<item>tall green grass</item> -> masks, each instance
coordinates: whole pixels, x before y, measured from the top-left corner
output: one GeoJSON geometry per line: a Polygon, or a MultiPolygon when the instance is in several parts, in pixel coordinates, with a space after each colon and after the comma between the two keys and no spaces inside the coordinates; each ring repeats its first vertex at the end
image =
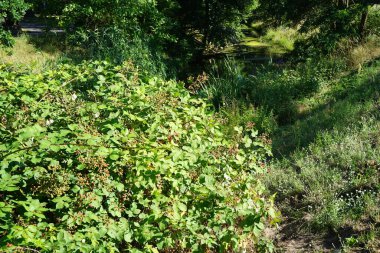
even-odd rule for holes
{"type": "Polygon", "coordinates": [[[322,61],[316,60],[296,65],[287,64],[279,65],[273,64],[257,66],[254,71],[249,71],[240,63],[235,60],[228,59],[216,65],[211,69],[209,79],[199,94],[208,98],[214,105],[217,109],[229,107],[234,104],[239,104],[252,105],[260,111],[272,116],[281,126],[293,122],[300,114],[304,113],[299,102],[312,96],[320,90],[328,80],[334,76],[336,72],[343,68],[341,62],[330,61],[326,60],[322,61]]]}
{"type": "Polygon", "coordinates": [[[84,30],[78,30],[73,34],[69,34],[68,39],[69,44],[75,48],[80,50],[83,58],[90,59],[106,60],[115,64],[119,64],[125,61],[132,61],[140,69],[148,73],[165,77],[166,75],[167,69],[163,59],[163,52],[161,46],[150,39],[145,38],[144,35],[137,33],[133,35],[128,34],[123,30],[116,27],[109,27],[109,28],[92,31],[84,30]]]}

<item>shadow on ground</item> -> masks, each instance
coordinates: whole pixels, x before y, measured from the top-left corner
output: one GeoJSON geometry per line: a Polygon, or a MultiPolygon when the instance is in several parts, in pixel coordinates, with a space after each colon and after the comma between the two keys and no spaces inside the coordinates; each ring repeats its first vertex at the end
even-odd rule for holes
{"type": "Polygon", "coordinates": [[[341,81],[344,83],[338,85],[337,90],[333,88],[329,95],[329,101],[314,108],[304,115],[304,113],[293,123],[279,128],[272,137],[273,143],[273,150],[276,157],[287,157],[295,151],[306,147],[315,140],[320,133],[331,130],[335,128],[344,130],[343,129],[356,120],[358,121],[363,117],[373,115],[371,116],[380,117],[380,106],[379,102],[380,94],[380,73],[378,72],[365,78],[359,74],[351,74],[341,81]]]}

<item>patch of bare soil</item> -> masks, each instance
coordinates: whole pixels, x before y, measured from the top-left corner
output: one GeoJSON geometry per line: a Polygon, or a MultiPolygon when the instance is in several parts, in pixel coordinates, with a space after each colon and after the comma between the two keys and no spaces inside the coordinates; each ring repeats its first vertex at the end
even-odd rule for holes
{"type": "Polygon", "coordinates": [[[278,252],[285,253],[309,253],[316,252],[320,253],[335,252],[341,252],[341,241],[345,238],[349,236],[353,232],[351,228],[345,228],[337,233],[323,234],[318,234],[310,232],[305,231],[303,228],[305,224],[305,221],[299,222],[290,222],[285,219],[280,227],[276,230],[271,230],[266,233],[269,238],[273,239],[278,252]]]}

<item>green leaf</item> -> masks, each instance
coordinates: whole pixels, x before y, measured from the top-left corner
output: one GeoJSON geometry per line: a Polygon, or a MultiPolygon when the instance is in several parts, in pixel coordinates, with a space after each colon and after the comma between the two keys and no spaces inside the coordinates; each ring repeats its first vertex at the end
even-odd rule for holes
{"type": "Polygon", "coordinates": [[[188,211],[187,210],[187,207],[184,203],[178,202],[177,204],[179,209],[184,212],[188,211]]]}
{"type": "Polygon", "coordinates": [[[46,131],[46,128],[41,127],[39,124],[35,124],[35,125],[27,127],[18,131],[20,134],[19,133],[19,138],[22,140],[26,140],[31,138],[34,137],[39,137],[42,132],[46,131]]]}
{"type": "Polygon", "coordinates": [[[115,188],[116,188],[118,192],[120,192],[124,191],[124,184],[120,183],[115,183],[115,188]]]}
{"type": "Polygon", "coordinates": [[[50,148],[50,147],[52,143],[48,140],[41,140],[40,143],[40,147],[41,149],[45,149],[50,148]]]}
{"type": "Polygon", "coordinates": [[[58,197],[54,199],[53,200],[54,203],[56,203],[56,209],[61,209],[66,207],[66,208],[70,207],[70,204],[71,200],[68,196],[64,196],[62,197],[58,197]]]}
{"type": "Polygon", "coordinates": [[[124,234],[124,241],[128,243],[131,243],[133,241],[132,238],[133,234],[129,232],[128,232],[124,234]]]}
{"type": "Polygon", "coordinates": [[[19,176],[13,176],[7,173],[2,173],[0,183],[0,192],[13,192],[19,190],[19,188],[18,184],[20,183],[21,179],[21,177],[19,176]]]}
{"type": "Polygon", "coordinates": [[[119,155],[117,153],[113,153],[108,157],[112,160],[115,161],[119,159],[119,155]]]}
{"type": "Polygon", "coordinates": [[[103,75],[98,75],[98,84],[101,84],[105,83],[106,79],[103,75]]]}

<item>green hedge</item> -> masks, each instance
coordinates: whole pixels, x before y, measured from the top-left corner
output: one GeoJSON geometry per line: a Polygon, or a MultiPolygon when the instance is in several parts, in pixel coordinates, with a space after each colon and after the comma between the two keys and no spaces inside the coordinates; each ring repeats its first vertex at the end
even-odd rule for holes
{"type": "Polygon", "coordinates": [[[181,84],[140,75],[131,63],[126,63],[122,66],[114,66],[104,62],[86,62],[80,65],[62,65],[53,70],[37,75],[19,73],[3,65],[0,69],[0,251],[27,251],[31,249],[46,252],[171,252],[234,251],[249,241],[250,248],[259,243],[264,227],[277,220],[272,201],[262,197],[263,187],[259,179],[265,171],[265,159],[270,151],[254,129],[237,128],[235,138],[228,138],[222,135],[218,123],[209,112],[208,106],[201,100],[191,97],[181,84]]]}

